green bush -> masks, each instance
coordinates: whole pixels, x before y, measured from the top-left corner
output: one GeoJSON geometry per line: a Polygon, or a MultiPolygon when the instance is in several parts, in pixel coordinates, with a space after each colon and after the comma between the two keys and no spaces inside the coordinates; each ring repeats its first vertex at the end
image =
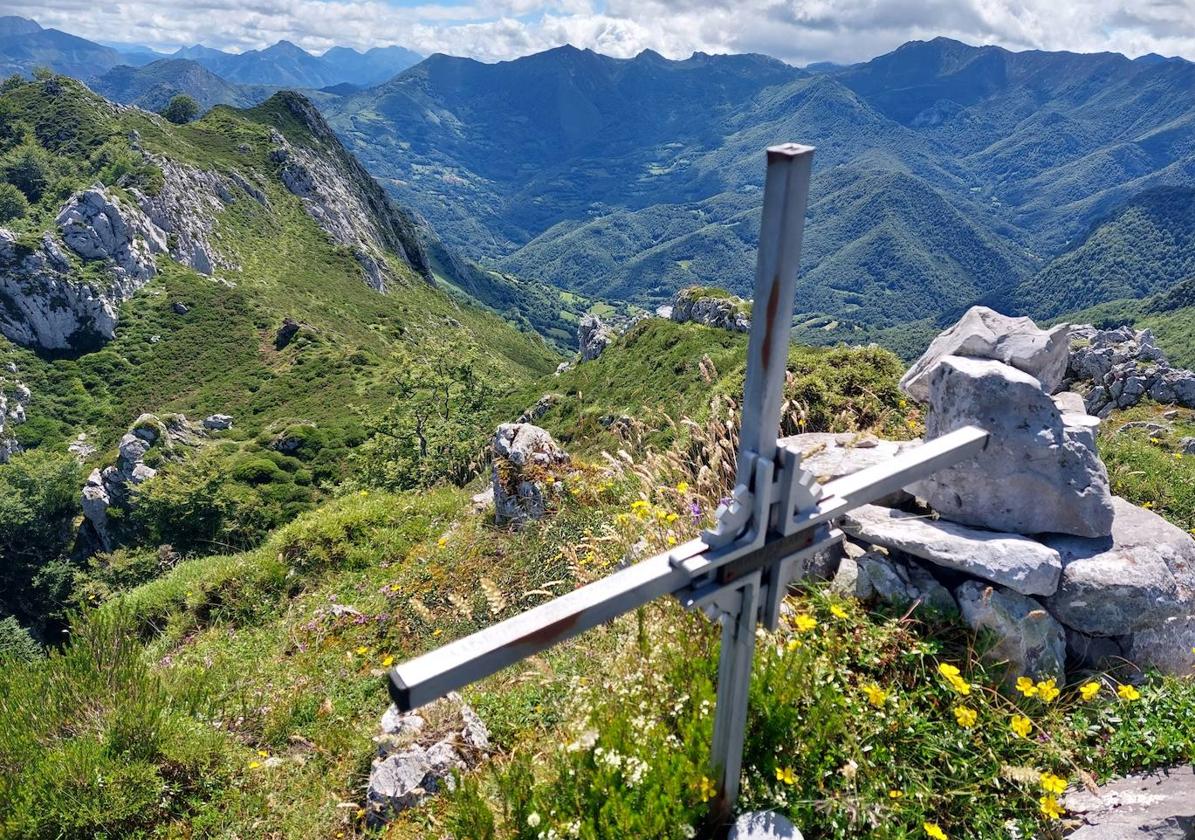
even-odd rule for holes
{"type": "Polygon", "coordinates": [[[7,616],[0,620],[0,668],[4,667],[5,663],[13,661],[24,662],[31,662],[41,658],[43,654],[41,647],[32,637],[26,628],[22,627],[15,617],[7,616]]]}
{"type": "Polygon", "coordinates": [[[3,174],[6,181],[13,185],[32,203],[37,202],[46,190],[53,174],[49,157],[45,150],[31,140],[27,140],[7,155],[3,164],[3,174]]]}
{"type": "Polygon", "coordinates": [[[233,467],[232,476],[235,480],[249,484],[258,485],[283,480],[285,476],[281,468],[273,460],[263,457],[259,457],[244,461],[233,467]]]}
{"type": "Polygon", "coordinates": [[[23,193],[14,185],[7,183],[0,183],[0,223],[7,222],[23,217],[28,211],[29,205],[23,193]]]}

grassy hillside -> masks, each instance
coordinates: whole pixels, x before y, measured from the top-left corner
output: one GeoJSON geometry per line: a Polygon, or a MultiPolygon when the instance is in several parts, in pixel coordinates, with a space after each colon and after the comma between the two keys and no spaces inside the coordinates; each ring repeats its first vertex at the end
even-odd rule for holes
{"type": "Polygon", "coordinates": [[[1195,274],[1195,188],[1174,187],[1149,190],[1135,197],[1109,217],[1099,221],[1073,249],[1055,259],[1038,274],[1020,285],[1012,295],[1019,308],[1036,316],[1054,316],[1067,311],[1118,299],[1140,299],[1164,291],[1195,274]]]}
{"type": "MultiPolygon", "coordinates": [[[[679,424],[682,414],[736,390],[742,336],[656,320],[558,381],[564,402],[543,421],[573,448],[595,453],[578,459],[547,519],[520,531],[493,528],[488,512],[470,510],[467,491],[350,492],[297,519],[253,551],[188,559],[148,583],[92,591],[63,651],[32,661],[2,660],[0,683],[0,836],[26,838],[111,836],[382,837],[405,840],[433,836],[530,840],[547,829],[587,837],[681,837],[703,822],[717,632],[708,622],[662,601],[471,687],[465,694],[492,730],[493,754],[453,795],[436,798],[378,832],[367,829],[363,795],[378,717],[388,703],[382,680],[385,665],[510,615],[606,573],[641,539],[653,551],[696,534],[726,489],[727,473],[700,467],[731,443],[722,413],[679,424]],[[611,408],[650,418],[668,408],[676,429],[647,449],[590,421],[611,408]],[[600,756],[618,754],[621,771],[600,756]],[[611,461],[596,451],[622,449],[611,461]]],[[[920,836],[929,820],[953,836],[995,836],[1013,822],[1022,832],[1049,835],[1056,827],[1039,809],[1039,775],[1050,771],[1067,780],[1195,759],[1190,737],[1195,711],[1191,681],[1152,678],[1136,703],[1115,699],[1116,677],[1101,675],[1098,697],[1084,701],[1070,685],[1055,704],[1007,698],[993,690],[999,678],[975,658],[983,644],[946,617],[875,613],[814,586],[790,601],[795,620],[758,645],[746,750],[745,804],[789,812],[810,835],[881,838],[920,836]],[[939,675],[939,664],[956,665],[974,689],[961,700],[939,675]],[[1008,725],[1013,713],[1027,716],[1040,738],[1019,738],[1008,725]],[[980,722],[962,729],[951,710],[963,700],[980,722]]],[[[894,386],[901,366],[884,351],[795,351],[791,357],[793,412],[810,430],[917,425],[894,386]]],[[[1133,483],[1132,451],[1118,451],[1117,490],[1179,517],[1190,514],[1188,499],[1151,497],[1152,485],[1133,483]]],[[[1170,457],[1172,470],[1195,469],[1170,457]]]]}

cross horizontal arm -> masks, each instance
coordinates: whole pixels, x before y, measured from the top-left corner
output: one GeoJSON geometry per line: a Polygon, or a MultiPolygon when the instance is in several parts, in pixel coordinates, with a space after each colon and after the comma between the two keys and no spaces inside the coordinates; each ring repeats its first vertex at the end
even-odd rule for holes
{"type": "MultiPolygon", "coordinates": [[[[392,699],[401,710],[408,711],[485,677],[666,594],[679,593],[719,568],[754,552],[730,550],[713,551],[700,539],[688,542],[668,553],[657,555],[502,622],[392,668],[388,683],[392,699]]],[[[988,433],[974,427],[966,427],[898,455],[887,462],[825,484],[818,506],[797,516],[801,530],[824,523],[857,506],[875,501],[914,481],[978,452],[987,443],[988,433]]]]}

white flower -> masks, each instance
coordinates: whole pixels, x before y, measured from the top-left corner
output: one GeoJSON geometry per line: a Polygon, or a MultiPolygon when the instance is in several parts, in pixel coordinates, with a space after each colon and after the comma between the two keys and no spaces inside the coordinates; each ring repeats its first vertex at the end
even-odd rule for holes
{"type": "Polygon", "coordinates": [[[690,825],[686,825],[682,827],[682,832],[685,838],[690,838],[690,840],[696,836],[696,831],[694,827],[690,825]]]}
{"type": "Polygon", "coordinates": [[[529,827],[534,828],[539,827],[541,820],[540,815],[536,812],[531,812],[527,818],[527,823],[529,827]]]}

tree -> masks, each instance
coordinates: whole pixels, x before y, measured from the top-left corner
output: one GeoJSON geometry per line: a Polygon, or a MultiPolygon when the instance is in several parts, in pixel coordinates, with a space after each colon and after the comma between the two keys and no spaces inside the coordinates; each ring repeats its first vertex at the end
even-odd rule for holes
{"type": "Polygon", "coordinates": [[[396,398],[386,413],[368,424],[371,437],[355,456],[365,482],[372,485],[397,489],[429,486],[442,481],[463,485],[476,473],[488,428],[487,421],[493,394],[492,389],[479,379],[471,364],[454,362],[441,358],[412,358],[400,359],[396,398]]]}
{"type": "Polygon", "coordinates": [[[26,139],[23,143],[11,152],[7,157],[4,164],[4,178],[11,184],[17,187],[31,203],[38,201],[46,190],[52,173],[49,157],[44,149],[30,139],[26,139]]]}
{"type": "Polygon", "coordinates": [[[7,222],[24,216],[28,209],[28,203],[22,192],[12,184],[0,182],[0,223],[7,222]]]}
{"type": "Polygon", "coordinates": [[[199,105],[193,98],[185,94],[175,95],[160,113],[166,119],[175,124],[185,124],[195,119],[199,112],[199,105]]]}

